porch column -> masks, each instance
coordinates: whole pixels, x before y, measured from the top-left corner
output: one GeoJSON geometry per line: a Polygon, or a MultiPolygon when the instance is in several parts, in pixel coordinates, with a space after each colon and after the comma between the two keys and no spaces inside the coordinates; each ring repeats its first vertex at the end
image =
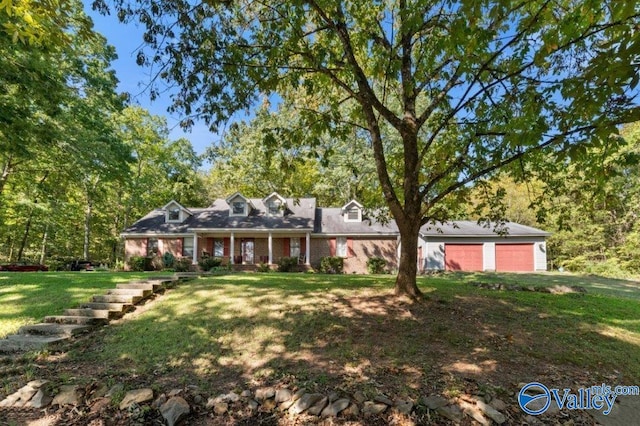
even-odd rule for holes
{"type": "Polygon", "coordinates": [[[235,243],[235,241],[234,234],[235,233],[231,232],[230,237],[230,264],[234,264],[235,243]]]}
{"type": "Polygon", "coordinates": [[[268,263],[269,265],[273,264],[273,241],[272,234],[270,231],[268,234],[268,263]]]}
{"type": "Polygon", "coordinates": [[[305,259],[305,265],[310,265],[310,234],[308,231],[306,234],[305,259]]]}
{"type": "Polygon", "coordinates": [[[193,236],[193,253],[192,255],[193,259],[192,264],[197,264],[198,258],[197,254],[198,252],[198,237],[197,233],[194,233],[193,236]]]}
{"type": "Polygon", "coordinates": [[[399,234],[397,237],[397,252],[396,254],[398,267],[399,267],[401,254],[401,238],[399,234]]]}

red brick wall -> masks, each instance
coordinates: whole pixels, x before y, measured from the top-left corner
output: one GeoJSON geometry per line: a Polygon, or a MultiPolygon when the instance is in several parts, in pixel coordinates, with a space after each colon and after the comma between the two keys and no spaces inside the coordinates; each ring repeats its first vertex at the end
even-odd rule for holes
{"type": "MultiPolygon", "coordinates": [[[[386,270],[392,270],[397,269],[397,242],[396,237],[358,238],[348,237],[352,240],[351,244],[352,250],[351,255],[344,259],[344,273],[367,273],[367,268],[366,264],[368,259],[374,257],[379,257],[384,258],[387,262],[386,270]]],[[[321,257],[331,256],[330,242],[332,238],[328,237],[326,238],[312,238],[311,243],[311,264],[314,268],[319,269],[321,257]]]]}

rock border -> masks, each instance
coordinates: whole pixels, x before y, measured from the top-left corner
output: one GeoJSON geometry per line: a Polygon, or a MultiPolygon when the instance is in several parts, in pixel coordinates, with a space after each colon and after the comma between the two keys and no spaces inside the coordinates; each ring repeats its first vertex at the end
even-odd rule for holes
{"type": "Polygon", "coordinates": [[[67,384],[56,387],[48,380],[33,380],[0,402],[0,407],[15,408],[25,408],[70,407],[75,409],[86,404],[112,405],[118,401],[117,408],[123,416],[127,416],[134,420],[142,413],[155,410],[169,426],[177,425],[193,412],[218,417],[222,417],[240,413],[255,415],[263,413],[287,415],[294,418],[298,416],[310,416],[319,419],[341,418],[364,419],[384,414],[396,414],[410,416],[420,410],[428,410],[443,419],[459,422],[466,416],[483,425],[506,423],[507,417],[500,411],[505,411],[507,407],[505,403],[495,398],[488,401],[480,396],[462,396],[451,398],[435,395],[423,397],[416,401],[379,394],[367,398],[363,392],[357,391],[350,395],[335,391],[326,394],[308,391],[304,388],[278,387],[261,387],[254,390],[246,389],[238,393],[233,391],[206,399],[194,386],[158,394],[150,388],[137,388],[126,392],[123,384],[119,383],[109,389],[102,383],[97,382],[85,387],[67,384]]]}

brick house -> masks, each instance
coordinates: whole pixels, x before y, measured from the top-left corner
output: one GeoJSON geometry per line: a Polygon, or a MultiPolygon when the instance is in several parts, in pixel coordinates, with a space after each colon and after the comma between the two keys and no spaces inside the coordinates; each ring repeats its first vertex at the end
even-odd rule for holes
{"type": "Polygon", "coordinates": [[[366,261],[373,256],[385,258],[389,271],[397,268],[399,236],[394,221],[384,224],[365,218],[363,205],[354,200],[339,208],[325,208],[316,206],[315,198],[286,199],[275,192],[262,199],[248,198],[238,192],[225,199],[217,199],[208,208],[187,208],[172,200],[161,208],[152,211],[129,227],[121,235],[125,240],[125,262],[133,256],[161,255],[168,252],[177,257],[191,257],[194,264],[203,256],[211,256],[221,258],[225,264],[238,265],[276,264],[283,257],[297,257],[300,264],[318,268],[322,257],[329,256],[344,257],[344,273],[366,273],[366,261]]]}
{"type": "MultiPolygon", "coordinates": [[[[152,211],[125,230],[121,235],[125,240],[125,262],[133,256],[161,255],[168,252],[177,257],[189,257],[195,265],[202,256],[220,257],[224,263],[250,269],[257,264],[275,265],[282,257],[296,257],[300,265],[317,268],[324,256],[338,256],[344,258],[344,273],[367,273],[367,259],[378,257],[385,259],[387,270],[397,270],[400,244],[399,232],[393,220],[383,223],[367,217],[363,206],[354,199],[340,208],[318,207],[315,198],[285,198],[275,192],[262,199],[248,198],[238,192],[225,199],[217,199],[207,208],[187,208],[174,201],[152,211]]],[[[419,237],[418,270],[478,270],[529,271],[546,270],[546,232],[514,223],[504,224],[505,234],[499,234],[474,222],[461,221],[442,224],[438,227],[424,226],[419,237]]]]}

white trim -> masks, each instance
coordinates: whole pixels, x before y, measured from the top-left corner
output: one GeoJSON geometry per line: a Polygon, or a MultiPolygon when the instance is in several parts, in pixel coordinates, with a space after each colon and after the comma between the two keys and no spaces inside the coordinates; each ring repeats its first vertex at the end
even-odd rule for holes
{"type": "Polygon", "coordinates": [[[181,238],[193,236],[193,233],[152,233],[120,233],[120,237],[124,239],[150,238],[181,238]]]}
{"type": "Polygon", "coordinates": [[[392,233],[372,233],[352,232],[347,233],[315,233],[311,234],[311,238],[335,237],[347,236],[356,238],[365,237],[399,237],[399,233],[396,232],[392,233]]]}
{"type": "Polygon", "coordinates": [[[193,234],[193,256],[192,264],[195,265],[197,264],[198,260],[198,236],[197,234],[193,234]]]}
{"type": "Polygon", "coordinates": [[[311,247],[310,239],[310,233],[306,233],[305,239],[306,238],[305,257],[305,265],[310,265],[310,245],[311,247]]]}
{"type": "Polygon", "coordinates": [[[269,265],[273,264],[273,237],[271,232],[269,232],[268,237],[268,263],[269,265]]]}
{"type": "Polygon", "coordinates": [[[285,234],[294,233],[303,234],[313,228],[286,229],[270,228],[272,229],[260,228],[215,228],[189,228],[186,230],[205,234],[219,234],[217,233],[227,234],[231,232],[234,232],[242,234],[263,233],[267,233],[271,232],[276,233],[287,233],[285,234]]]}

